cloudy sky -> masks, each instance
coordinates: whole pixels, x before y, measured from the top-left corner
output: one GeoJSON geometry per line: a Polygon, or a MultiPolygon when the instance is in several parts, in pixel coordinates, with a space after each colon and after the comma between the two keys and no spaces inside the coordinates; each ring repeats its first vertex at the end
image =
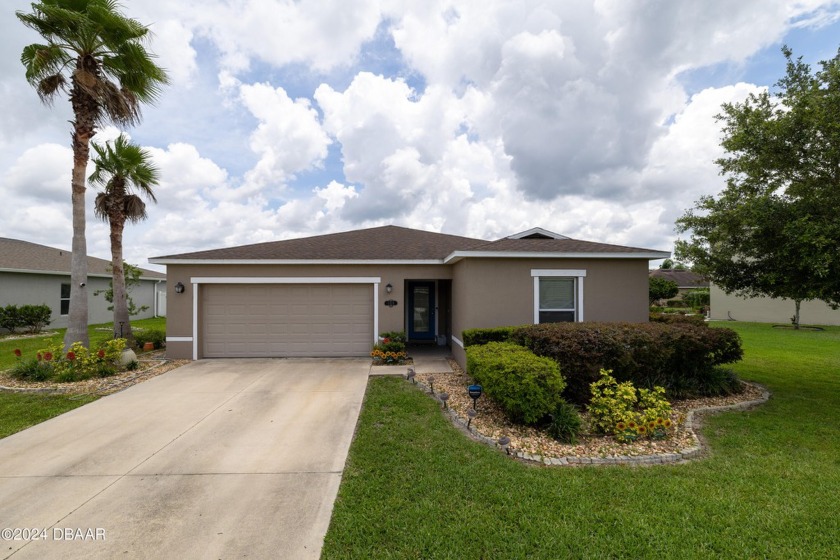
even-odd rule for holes
{"type": "MultiPolygon", "coordinates": [[[[152,27],[151,46],[173,81],[155,106],[145,107],[143,124],[126,132],[150,151],[163,176],[146,223],[126,226],[126,260],[146,267],[153,256],[391,224],[490,239],[538,226],[576,238],[672,251],[674,220],[700,196],[723,188],[714,161],[719,155],[719,106],[774,84],[784,71],[783,43],[811,64],[834,56],[840,43],[840,2],[813,0],[638,0],[296,0],[125,0],[125,13],[152,27]]],[[[19,59],[23,46],[40,39],[16,20],[14,10],[30,10],[28,1],[6,0],[0,13],[0,190],[0,236],[70,248],[70,108],[66,97],[45,108],[27,83],[19,59]]],[[[88,248],[90,254],[109,259],[108,228],[89,213],[88,248]]],[[[110,127],[96,137],[103,142],[119,132],[110,127]]]]}

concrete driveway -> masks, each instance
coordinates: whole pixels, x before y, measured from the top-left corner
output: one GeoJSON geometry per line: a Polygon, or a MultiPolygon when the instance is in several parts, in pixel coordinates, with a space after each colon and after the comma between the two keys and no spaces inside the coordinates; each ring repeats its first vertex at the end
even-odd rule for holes
{"type": "Polygon", "coordinates": [[[211,360],[195,362],[0,440],[0,558],[299,558],[318,558],[366,387],[370,367],[368,359],[251,359],[247,360],[211,360]]]}

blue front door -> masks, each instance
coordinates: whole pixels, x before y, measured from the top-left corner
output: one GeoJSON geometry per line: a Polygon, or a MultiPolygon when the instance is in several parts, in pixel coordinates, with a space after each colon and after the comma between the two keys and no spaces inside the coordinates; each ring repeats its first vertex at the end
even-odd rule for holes
{"type": "Polygon", "coordinates": [[[408,331],[408,339],[413,340],[435,340],[435,282],[409,282],[408,331]]]}

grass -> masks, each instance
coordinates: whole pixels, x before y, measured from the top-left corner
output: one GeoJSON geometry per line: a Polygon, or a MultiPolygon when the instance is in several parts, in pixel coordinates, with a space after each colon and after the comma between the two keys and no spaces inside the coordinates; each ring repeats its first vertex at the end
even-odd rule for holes
{"type": "Polygon", "coordinates": [[[12,393],[0,393],[0,439],[90,402],[98,398],[90,395],[80,396],[56,395],[12,393]]]}
{"type": "Polygon", "coordinates": [[[836,512],[837,490],[840,486],[840,350],[840,327],[820,332],[788,331],[761,324],[723,323],[742,334],[746,358],[735,368],[741,377],[765,384],[774,394],[769,402],[751,411],[721,414],[707,419],[704,431],[712,450],[707,458],[687,464],[650,467],[549,468],[518,463],[485,446],[466,439],[441,415],[436,404],[403,379],[372,378],[322,553],[325,558],[835,558],[840,519],[836,512]]]}
{"type": "MultiPolygon", "coordinates": [[[[0,439],[90,402],[98,398],[90,395],[53,395],[0,392],[0,439]]],[[[10,340],[6,338],[0,338],[0,371],[10,368],[15,362],[14,349],[20,349],[24,357],[32,357],[41,349],[59,342],[63,339],[65,329],[58,329],[45,336],[41,337],[10,340]]],[[[88,328],[90,341],[93,346],[112,338],[111,323],[92,325],[88,328]]],[[[132,321],[132,327],[165,329],[166,321],[165,317],[132,321]]]]}
{"type": "MultiPolygon", "coordinates": [[[[16,360],[14,349],[20,349],[24,357],[33,357],[39,350],[62,341],[66,329],[51,330],[49,335],[35,338],[14,339],[0,338],[0,371],[13,367],[16,360]]],[[[105,323],[96,325],[89,325],[88,330],[91,345],[95,346],[112,338],[112,323],[105,323]]],[[[133,328],[157,329],[166,330],[166,317],[135,320],[131,322],[133,328]]]]}

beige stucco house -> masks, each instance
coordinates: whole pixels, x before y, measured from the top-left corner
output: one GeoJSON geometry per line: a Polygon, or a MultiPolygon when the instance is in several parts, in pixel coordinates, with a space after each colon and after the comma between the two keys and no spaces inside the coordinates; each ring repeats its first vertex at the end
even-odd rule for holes
{"type": "MultiPolygon", "coordinates": [[[[764,297],[742,298],[733,294],[727,294],[719,287],[712,283],[710,291],[710,317],[714,320],[729,320],[774,323],[789,325],[795,312],[795,305],[793,300],[764,297]]],[[[828,304],[821,300],[802,302],[800,310],[800,324],[821,325],[840,325],[840,309],[832,309],[828,304]]]]}
{"type": "Polygon", "coordinates": [[[538,228],[493,241],[387,226],[326,235],[152,258],[151,263],[167,265],[168,291],[167,355],[172,358],[287,356],[367,356],[380,332],[406,330],[410,342],[448,344],[461,364],[464,360],[462,333],[464,329],[558,321],[620,321],[643,322],[648,320],[648,261],[669,257],[668,252],[575,240],[538,228]]]}

